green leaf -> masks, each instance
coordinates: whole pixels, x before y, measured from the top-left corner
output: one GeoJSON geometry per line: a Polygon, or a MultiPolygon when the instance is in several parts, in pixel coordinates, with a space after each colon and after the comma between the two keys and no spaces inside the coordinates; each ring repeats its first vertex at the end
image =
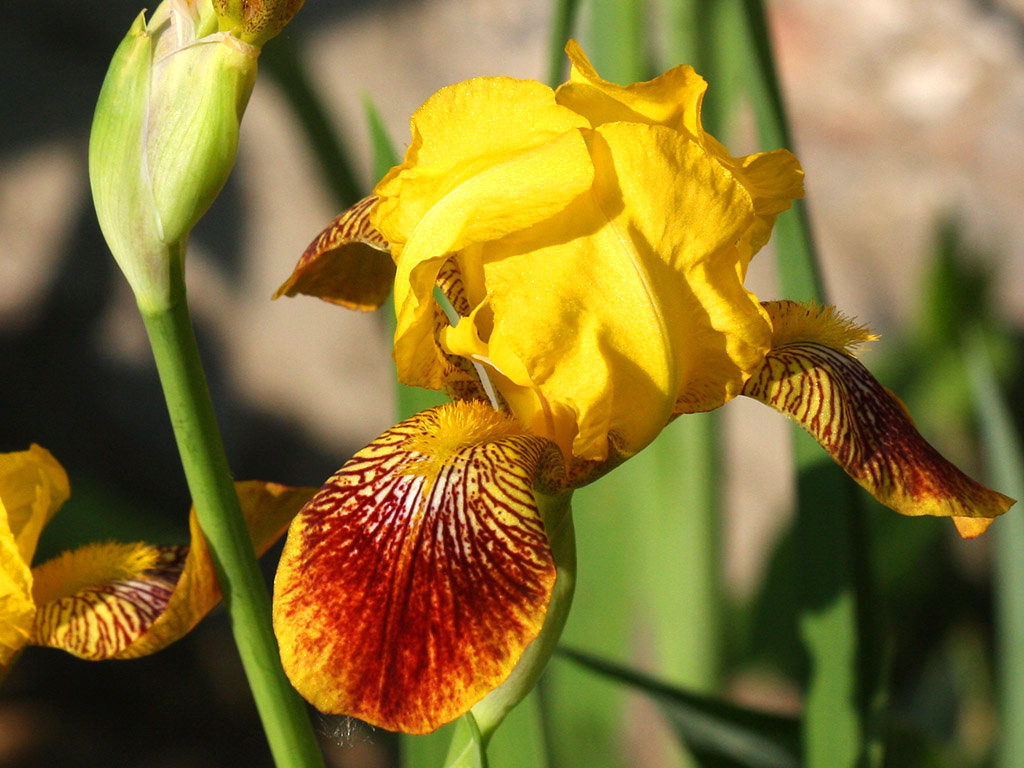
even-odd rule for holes
{"type": "Polygon", "coordinates": [[[553,89],[562,83],[567,63],[567,59],[564,52],[565,46],[572,34],[579,5],[579,0],[556,0],[549,39],[548,83],[553,89]]]}
{"type": "MultiPolygon", "coordinates": [[[[990,535],[994,538],[994,557],[998,680],[1000,684],[1000,715],[1001,723],[997,765],[1002,768],[1019,765],[1020,757],[1024,752],[1024,668],[1024,560],[1021,556],[1021,544],[1024,540],[1024,517],[1018,505],[993,524],[990,535]]],[[[996,489],[1019,500],[1024,498],[1024,453],[1009,410],[999,387],[992,362],[979,329],[973,328],[964,338],[965,355],[983,441],[983,451],[992,481],[996,489]]]]}
{"type": "Polygon", "coordinates": [[[799,723],[797,719],[739,707],[714,697],[692,693],[667,685],[643,674],[579,651],[561,648],[559,654],[595,672],[638,689],[651,697],[660,707],[679,737],[687,746],[703,768],[800,768],[799,723]]]}
{"type": "Polygon", "coordinates": [[[586,6],[585,25],[585,38],[587,42],[584,47],[600,75],[609,81],[625,84],[648,80],[650,67],[647,57],[646,22],[645,3],[640,0],[593,0],[586,6]]]}
{"type": "Polygon", "coordinates": [[[472,713],[468,712],[457,720],[451,745],[443,768],[488,768],[487,758],[480,732],[472,713]]]}
{"type": "Polygon", "coordinates": [[[368,123],[371,141],[374,179],[380,179],[393,167],[401,163],[401,158],[388,132],[381,116],[370,95],[364,93],[363,100],[364,111],[368,123]]]}

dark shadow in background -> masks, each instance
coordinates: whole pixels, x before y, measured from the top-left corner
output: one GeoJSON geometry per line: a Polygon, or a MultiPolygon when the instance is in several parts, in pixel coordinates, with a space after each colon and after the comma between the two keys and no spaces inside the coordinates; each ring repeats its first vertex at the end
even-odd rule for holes
{"type": "MultiPolygon", "coordinates": [[[[0,326],[0,451],[22,450],[34,441],[48,448],[69,471],[73,496],[40,541],[41,558],[81,541],[100,539],[185,541],[189,500],[154,367],[129,368],[100,354],[101,324],[121,276],[105,247],[83,184],[79,216],[36,320],[13,331],[0,326]]],[[[153,766],[264,766],[272,764],[223,614],[219,609],[186,639],[149,658],[123,662],[86,663],[56,651],[28,648],[0,690],[0,765],[4,768],[104,766],[134,768],[153,766]]],[[[84,165],[91,115],[110,57],[142,6],[135,0],[66,0],[65,2],[9,3],[0,30],[0,158],[7,160],[47,140],[69,141],[80,149],[84,165]]],[[[231,388],[219,355],[219,341],[210,328],[196,328],[233,472],[239,478],[259,478],[295,484],[316,484],[336,470],[346,456],[326,452],[293,424],[247,407],[231,388]]],[[[232,182],[193,235],[229,275],[240,272],[240,226],[246,211],[232,182]]],[[[384,4],[319,1],[304,8],[285,34],[300,48],[304,31],[384,4]]],[[[363,765],[383,765],[394,759],[394,743],[387,734],[351,735],[363,765]]],[[[317,725],[331,743],[334,723],[318,718],[317,725]]],[[[273,550],[263,565],[269,580],[279,549],[273,550]]],[[[342,744],[331,762],[344,765],[348,748],[342,744]]]]}

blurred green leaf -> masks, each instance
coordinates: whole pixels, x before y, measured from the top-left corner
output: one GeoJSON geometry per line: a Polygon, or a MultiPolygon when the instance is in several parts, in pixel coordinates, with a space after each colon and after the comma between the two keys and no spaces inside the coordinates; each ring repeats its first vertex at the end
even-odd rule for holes
{"type": "Polygon", "coordinates": [[[568,39],[572,37],[579,5],[579,0],[555,0],[552,20],[552,24],[549,39],[548,83],[553,89],[562,83],[567,65],[567,60],[564,49],[568,39]]]}
{"type": "Polygon", "coordinates": [[[798,719],[743,708],[713,697],[689,692],[665,684],[648,676],[582,652],[560,647],[559,654],[599,674],[638,689],[648,695],[659,705],[680,739],[684,741],[703,768],[798,768],[800,764],[799,723],[798,719]]]}
{"type": "MultiPolygon", "coordinates": [[[[993,524],[990,535],[994,537],[996,618],[1001,733],[998,748],[998,765],[1003,768],[1019,765],[1024,751],[1024,602],[1024,559],[1021,555],[1024,541],[1024,518],[1019,507],[1013,509],[993,524]]],[[[1010,413],[1000,390],[992,362],[978,327],[974,327],[965,335],[964,344],[967,366],[983,438],[983,450],[993,484],[996,489],[1018,500],[1024,498],[1024,450],[1010,413]]]]}
{"type": "MultiPolygon", "coordinates": [[[[794,455],[797,471],[796,556],[799,579],[799,630],[808,658],[803,727],[804,761],[808,768],[850,768],[880,764],[882,754],[878,729],[880,711],[886,694],[876,631],[868,564],[868,541],[859,492],[807,433],[794,426],[794,455]]],[[[763,148],[791,147],[791,135],[773,55],[771,33],[762,0],[744,0],[747,45],[740,49],[750,57],[750,87],[763,148]]],[[[798,202],[778,218],[773,237],[783,295],[795,300],[826,302],[817,255],[806,209],[798,202]]]]}
{"type": "Polygon", "coordinates": [[[401,163],[402,159],[388,133],[382,118],[370,94],[364,94],[363,99],[364,111],[368,124],[371,141],[373,169],[374,178],[379,180],[393,167],[401,163]]]}
{"type": "Polygon", "coordinates": [[[625,84],[646,80],[650,74],[646,33],[646,14],[645,3],[641,0],[591,0],[585,7],[585,49],[593,64],[602,77],[613,82],[625,84]]]}

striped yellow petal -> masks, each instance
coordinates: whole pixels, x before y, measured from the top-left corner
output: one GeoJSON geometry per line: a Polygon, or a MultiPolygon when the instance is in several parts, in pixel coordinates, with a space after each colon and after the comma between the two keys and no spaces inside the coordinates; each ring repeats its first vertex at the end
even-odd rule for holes
{"type": "Polygon", "coordinates": [[[978,536],[995,517],[1007,511],[1014,501],[977,483],[939,454],[917,431],[902,402],[873,378],[866,368],[854,358],[851,350],[871,337],[865,329],[840,316],[833,309],[803,305],[792,302],[771,302],[764,304],[774,326],[773,345],[761,369],[746,383],[742,393],[775,408],[804,427],[849,475],[885,505],[904,515],[952,516],[963,536],[978,536]]]}
{"type": "MultiPolygon", "coordinates": [[[[37,610],[32,630],[31,644],[59,648],[83,659],[134,658],[158,651],[186,634],[219,602],[221,595],[211,557],[193,509],[190,518],[191,541],[190,546],[160,547],[143,544],[92,544],[67,553],[38,567],[34,572],[37,610]]],[[[249,480],[235,484],[255,551],[260,555],[283,533],[294,515],[311,496],[314,489],[294,488],[249,480]]]]}
{"type": "Polygon", "coordinates": [[[298,691],[321,711],[354,716],[380,727],[413,733],[429,732],[464,713],[507,678],[525,648],[541,630],[554,582],[555,568],[533,492],[534,476],[550,457],[559,462],[557,449],[545,440],[525,434],[515,422],[479,402],[463,402],[426,411],[387,431],[339,470],[300,513],[291,526],[275,582],[274,623],[285,670],[298,691]]]}
{"type": "Polygon", "coordinates": [[[315,238],[300,258],[291,276],[274,294],[274,298],[303,294],[317,297],[348,308],[366,311],[376,309],[384,303],[391,291],[395,270],[388,243],[370,222],[369,213],[378,198],[370,195],[343,212],[315,238]]]}

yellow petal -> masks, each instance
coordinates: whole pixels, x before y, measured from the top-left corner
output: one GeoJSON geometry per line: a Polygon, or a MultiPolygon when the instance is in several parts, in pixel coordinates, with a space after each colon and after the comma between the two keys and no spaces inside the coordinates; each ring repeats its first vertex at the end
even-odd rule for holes
{"type": "Polygon", "coordinates": [[[647,82],[621,86],[601,79],[574,40],[565,47],[572,65],[570,80],[559,88],[556,94],[557,101],[588,118],[594,127],[616,121],[668,126],[698,144],[733,174],[752,197],[756,219],[748,241],[753,255],[766,243],[777,215],[790,207],[792,199],[803,197],[803,173],[795,157],[785,149],[735,158],[712,136],[705,132],[701,124],[701,103],[708,84],[688,66],[677,67],[647,82]]]}
{"type": "Polygon", "coordinates": [[[377,198],[371,195],[340,214],[306,249],[288,280],[274,293],[274,298],[303,294],[317,297],[348,308],[366,311],[376,309],[384,303],[391,291],[395,270],[388,243],[370,222],[369,213],[377,198]]]}
{"type": "MultiPolygon", "coordinates": [[[[479,173],[515,155],[539,148],[562,135],[588,125],[586,120],[555,103],[554,92],[542,83],[502,77],[482,77],[449,86],[435,93],[415,112],[410,121],[412,140],[402,164],[393,168],[374,189],[381,201],[372,215],[374,223],[391,244],[401,248],[430,210],[454,190],[479,173]]],[[[528,210],[532,205],[528,195],[522,194],[521,199],[528,210]]],[[[526,212],[506,211],[512,217],[523,216],[526,212]]],[[[517,194],[510,188],[508,196],[517,194]]]]}
{"type": "Polygon", "coordinates": [[[854,480],[887,506],[905,515],[952,516],[964,537],[980,535],[993,518],[1007,511],[1014,501],[979,484],[951,464],[920,436],[901,402],[875,379],[846,349],[867,339],[866,331],[836,314],[832,309],[806,307],[790,302],[772,302],[764,304],[775,325],[775,337],[783,342],[770,351],[762,368],[745,385],[743,393],[775,408],[803,426],[854,480]],[[793,326],[803,327],[803,333],[794,333],[793,326]]]}
{"type": "Polygon", "coordinates": [[[35,605],[32,599],[32,577],[28,564],[23,560],[10,526],[6,509],[0,496],[0,680],[4,677],[6,669],[20,650],[28,641],[35,612],[35,605]]]}
{"type": "MultiPolygon", "coordinates": [[[[134,658],[152,653],[185,635],[219,602],[221,595],[210,554],[193,509],[190,519],[191,542],[189,546],[159,547],[143,544],[103,544],[86,546],[48,562],[36,569],[36,595],[38,606],[31,643],[61,649],[85,659],[134,658]]],[[[282,534],[297,511],[311,497],[314,489],[288,487],[275,484],[250,481],[235,484],[255,551],[260,555],[282,534]]]]}
{"type": "Polygon", "coordinates": [[[707,410],[734,396],[767,351],[770,329],[755,298],[743,288],[741,275],[749,254],[741,244],[753,220],[752,204],[745,190],[698,146],[665,127],[634,124],[608,124],[589,136],[596,177],[592,190],[542,226],[461,252],[456,258],[463,274],[482,273],[482,280],[466,282],[467,299],[476,308],[486,299],[489,306],[471,318],[478,344],[467,327],[442,337],[450,352],[473,354],[491,371],[519,421],[578,457],[599,461],[608,456],[608,435],[615,434],[626,457],[641,449],[666,425],[675,410],[707,410]]]}
{"type": "Polygon", "coordinates": [[[70,495],[68,479],[65,471],[49,452],[37,445],[32,445],[28,451],[0,454],[0,499],[7,511],[8,525],[17,545],[22,560],[30,566],[41,531],[70,495]]]}
{"type": "Polygon", "coordinates": [[[557,89],[556,98],[559,103],[587,118],[593,127],[613,122],[625,122],[663,125],[685,133],[699,142],[703,132],[700,121],[701,103],[708,84],[689,66],[679,66],[649,81],[623,86],[601,79],[575,40],[570,40],[565,49],[571,63],[570,80],[557,89]]]}
{"type": "MultiPolygon", "coordinates": [[[[443,89],[428,100],[412,118],[413,139],[404,163],[391,171],[375,190],[381,201],[371,214],[377,228],[383,233],[398,255],[395,295],[398,324],[395,340],[395,355],[400,379],[407,384],[436,389],[445,384],[433,335],[435,311],[433,293],[437,276],[449,253],[475,243],[492,241],[551,218],[592,185],[593,171],[585,143],[577,127],[587,122],[554,103],[553,91],[538,83],[501,78],[480,78],[443,89]]],[[[463,271],[463,281],[473,277],[463,271]]]]}
{"type": "Polygon", "coordinates": [[[28,451],[0,454],[0,679],[4,676],[6,668],[29,639],[36,606],[32,598],[33,581],[30,567],[40,533],[43,528],[69,496],[69,486],[66,473],[49,452],[34,444],[28,451]]]}
{"type": "Polygon", "coordinates": [[[274,624],[285,670],[298,691],[322,712],[352,715],[383,728],[414,733],[429,732],[464,713],[509,675],[520,655],[541,629],[556,573],[532,490],[536,471],[554,446],[524,433],[516,423],[482,403],[459,403],[427,411],[385,432],[334,475],[293,522],[274,583],[274,624]]]}

